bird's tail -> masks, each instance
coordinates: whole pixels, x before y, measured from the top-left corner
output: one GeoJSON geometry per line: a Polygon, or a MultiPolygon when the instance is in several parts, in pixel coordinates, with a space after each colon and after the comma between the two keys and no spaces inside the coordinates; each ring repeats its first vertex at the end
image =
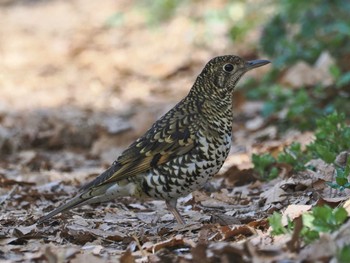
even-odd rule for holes
{"type": "Polygon", "coordinates": [[[106,202],[114,199],[121,196],[134,195],[136,187],[132,182],[125,185],[121,185],[113,183],[111,183],[99,186],[93,189],[88,189],[79,194],[75,197],[66,203],[60,206],[46,215],[42,217],[38,220],[37,224],[40,224],[56,215],[60,213],[74,208],[80,206],[90,204],[106,202]]]}
{"type": "Polygon", "coordinates": [[[37,223],[38,224],[40,224],[58,214],[65,211],[69,210],[82,204],[87,201],[93,197],[83,197],[83,194],[80,194],[72,199],[66,203],[60,206],[46,215],[40,218],[39,219],[37,223]]]}

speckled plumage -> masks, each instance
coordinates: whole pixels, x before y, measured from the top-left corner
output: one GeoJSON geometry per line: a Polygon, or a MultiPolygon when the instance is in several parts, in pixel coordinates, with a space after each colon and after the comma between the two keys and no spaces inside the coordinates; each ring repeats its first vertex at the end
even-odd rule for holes
{"type": "Polygon", "coordinates": [[[174,215],[177,221],[183,224],[183,220],[176,209],[176,201],[178,197],[184,196],[201,187],[214,175],[218,172],[227,157],[231,145],[232,113],[232,94],[237,81],[249,70],[266,64],[270,61],[264,60],[246,61],[237,56],[228,55],[214,58],[210,60],[197,78],[188,95],[173,108],[157,121],[152,126],[147,132],[128,147],[109,168],[94,180],[82,187],[76,196],[65,204],[40,219],[40,223],[59,213],[81,205],[111,200],[121,196],[131,195],[143,198],[148,197],[165,200],[169,209],[174,215]]]}

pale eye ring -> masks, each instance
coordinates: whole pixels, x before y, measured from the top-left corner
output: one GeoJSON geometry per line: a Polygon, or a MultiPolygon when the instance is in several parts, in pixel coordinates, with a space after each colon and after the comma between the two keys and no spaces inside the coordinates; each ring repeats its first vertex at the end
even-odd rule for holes
{"type": "Polygon", "coordinates": [[[223,68],[225,72],[231,73],[233,71],[234,67],[231,63],[228,63],[224,65],[223,68]]]}

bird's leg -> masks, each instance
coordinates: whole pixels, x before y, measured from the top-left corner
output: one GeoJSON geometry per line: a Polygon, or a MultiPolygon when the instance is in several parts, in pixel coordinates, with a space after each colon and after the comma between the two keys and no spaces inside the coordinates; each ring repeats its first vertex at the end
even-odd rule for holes
{"type": "Polygon", "coordinates": [[[176,207],[177,201],[176,199],[172,199],[174,200],[166,201],[166,204],[169,211],[173,214],[175,218],[178,223],[178,224],[185,225],[185,221],[184,220],[178,211],[176,207]]]}

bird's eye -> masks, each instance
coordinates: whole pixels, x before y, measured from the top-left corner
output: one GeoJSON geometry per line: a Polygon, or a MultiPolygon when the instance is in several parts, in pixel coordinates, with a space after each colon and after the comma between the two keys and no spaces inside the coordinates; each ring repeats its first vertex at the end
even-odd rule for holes
{"type": "Polygon", "coordinates": [[[234,67],[232,64],[228,63],[223,66],[224,71],[228,72],[229,73],[233,71],[234,67]]]}

